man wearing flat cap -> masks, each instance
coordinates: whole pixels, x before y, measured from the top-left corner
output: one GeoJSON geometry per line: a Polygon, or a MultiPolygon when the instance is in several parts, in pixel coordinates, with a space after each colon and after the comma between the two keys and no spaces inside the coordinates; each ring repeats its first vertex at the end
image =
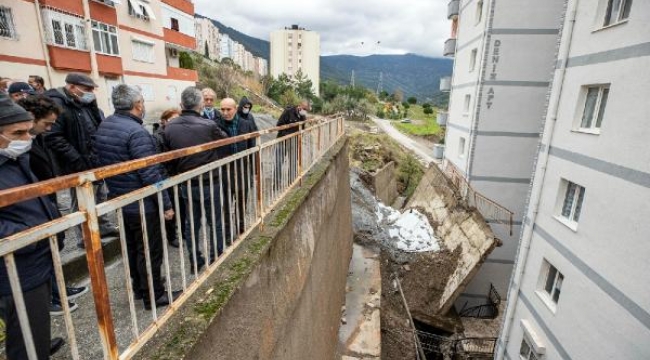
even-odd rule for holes
{"type": "MultiPolygon", "coordinates": [[[[90,170],[98,166],[91,144],[92,138],[104,118],[104,114],[98,107],[94,91],[97,85],[88,75],[81,73],[69,73],[65,79],[66,85],[63,87],[50,89],[45,94],[63,109],[52,128],[45,136],[45,142],[58,159],[63,175],[90,170]]],[[[100,232],[102,236],[115,235],[117,231],[114,225],[110,224],[105,216],[100,218],[100,232]]],[[[100,202],[106,200],[106,191],[103,183],[95,185],[96,200],[100,202]]],[[[71,190],[72,206],[72,211],[77,211],[76,193],[71,190]]],[[[83,248],[83,242],[79,236],[78,247],[83,248]]]]}
{"type": "Polygon", "coordinates": [[[27,98],[27,96],[34,94],[34,90],[28,83],[22,82],[13,82],[8,88],[8,93],[12,100],[16,102],[22,99],[27,98]]]}
{"type": "MultiPolygon", "coordinates": [[[[15,263],[19,274],[20,286],[27,311],[27,315],[33,341],[38,359],[48,359],[50,351],[50,319],[49,310],[51,295],[51,277],[53,269],[49,240],[47,238],[19,249],[13,252],[15,263]]],[[[29,153],[32,142],[30,131],[33,126],[33,116],[25,110],[11,101],[7,95],[0,93],[0,138],[8,141],[8,145],[0,150],[0,190],[4,190],[30,184],[38,181],[30,170],[29,153]]],[[[42,224],[54,219],[56,212],[53,204],[48,197],[40,197],[19,202],[0,208],[0,239],[42,224]]],[[[6,354],[8,359],[28,359],[27,353],[12,291],[4,259],[0,257],[0,317],[6,324],[6,354]]]]}

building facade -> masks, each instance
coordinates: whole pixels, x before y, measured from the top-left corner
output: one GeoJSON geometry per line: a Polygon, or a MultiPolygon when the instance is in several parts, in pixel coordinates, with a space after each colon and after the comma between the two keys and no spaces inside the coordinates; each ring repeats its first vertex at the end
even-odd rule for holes
{"type": "Polygon", "coordinates": [[[205,55],[207,45],[208,57],[213,60],[221,61],[221,34],[216,26],[212,23],[211,19],[197,17],[195,20],[196,44],[196,51],[200,54],[205,55]]]}
{"type": "Polygon", "coordinates": [[[568,0],[543,134],[537,153],[537,159],[517,261],[510,287],[503,329],[498,346],[497,359],[650,359],[650,293],[647,288],[650,270],[648,235],[650,231],[650,156],[647,140],[650,136],[648,124],[650,81],[647,70],[650,66],[650,2],[635,0],[568,0]]]}
{"type": "Polygon", "coordinates": [[[553,69],[564,0],[537,1],[533,0],[454,0],[449,3],[448,16],[452,23],[451,37],[444,43],[444,55],[455,57],[451,83],[440,84],[451,88],[448,115],[446,119],[445,160],[455,168],[477,192],[512,212],[512,228],[504,226],[486,214],[486,220],[503,244],[492,252],[456,304],[457,309],[485,304],[491,283],[502,297],[506,292],[514,263],[531,175],[553,69]]]}
{"type": "Polygon", "coordinates": [[[24,81],[32,74],[44,77],[46,87],[59,87],[65,84],[64,79],[69,72],[75,71],[89,73],[98,85],[97,96],[99,107],[109,114],[113,111],[110,99],[111,88],[120,83],[138,85],[142,90],[151,119],[167,108],[178,105],[180,92],[187,86],[194,85],[198,78],[196,71],[180,68],[178,58],[180,51],[194,49],[194,6],[190,0],[168,0],[156,1],[130,0],[118,3],[108,0],[42,0],[37,2],[25,0],[0,0],[0,65],[3,70],[1,75],[24,81]]]}
{"type": "Polygon", "coordinates": [[[286,74],[291,77],[295,76],[299,68],[305,76],[312,81],[314,94],[319,97],[320,69],[320,37],[318,33],[301,28],[297,25],[293,25],[282,30],[272,31],[270,38],[270,74],[276,78],[282,74],[286,74]]]}

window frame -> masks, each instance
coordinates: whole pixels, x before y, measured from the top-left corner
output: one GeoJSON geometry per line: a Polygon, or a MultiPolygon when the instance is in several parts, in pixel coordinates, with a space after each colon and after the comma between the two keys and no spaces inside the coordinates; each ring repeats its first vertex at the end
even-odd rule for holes
{"type": "Polygon", "coordinates": [[[465,158],[466,152],[466,138],[461,136],[460,138],[459,136],[459,146],[458,157],[461,158],[465,158]]]}
{"type": "Polygon", "coordinates": [[[530,340],[524,335],[523,337],[522,335],[522,341],[520,346],[519,355],[519,359],[522,360],[539,360],[541,359],[541,355],[536,352],[534,346],[532,345],[530,340]],[[526,356],[522,354],[522,350],[524,349],[524,344],[528,349],[526,356]]]}
{"type": "Polygon", "coordinates": [[[581,86],[581,93],[579,105],[579,111],[574,128],[574,131],[599,135],[600,134],[605,113],[611,90],[611,84],[590,84],[581,86]],[[596,91],[595,98],[591,97],[592,91],[596,91]]]}
{"type": "Polygon", "coordinates": [[[91,20],[91,27],[95,48],[95,52],[100,54],[112,56],[120,56],[119,38],[116,26],[94,20],[91,20]],[[99,34],[98,35],[99,41],[99,50],[98,47],[98,42],[95,38],[95,33],[99,34]],[[102,25],[106,27],[105,30],[101,28],[102,25]],[[107,44],[104,44],[104,40],[108,40],[107,44]],[[108,39],[104,38],[108,35],[108,39]]]}
{"type": "Polygon", "coordinates": [[[180,24],[179,19],[171,17],[170,18],[170,29],[175,31],[180,32],[180,24]]]}
{"type": "Polygon", "coordinates": [[[556,209],[556,219],[567,226],[574,231],[576,232],[584,204],[586,191],[585,187],[566,179],[562,179],[558,194],[558,199],[556,209]]]}
{"type": "Polygon", "coordinates": [[[463,115],[467,116],[469,113],[471,106],[471,94],[465,94],[463,106],[463,115]]]}
{"type": "Polygon", "coordinates": [[[7,6],[0,6],[0,13],[3,13],[7,27],[6,31],[8,35],[0,35],[0,38],[15,40],[19,39],[18,38],[17,31],[14,20],[12,8],[7,6]]]}
{"type": "Polygon", "coordinates": [[[538,282],[536,293],[542,301],[549,309],[552,313],[556,313],[563,287],[563,283],[565,280],[565,276],[558,268],[545,258],[543,258],[542,265],[538,282]],[[551,274],[553,278],[551,282],[549,282],[551,274]]]}
{"type": "Polygon", "coordinates": [[[471,50],[470,55],[469,68],[469,72],[473,72],[475,70],[476,66],[476,62],[478,54],[478,48],[475,48],[471,50]]]}
{"type": "Polygon", "coordinates": [[[604,12],[601,25],[603,27],[608,27],[616,25],[622,23],[626,22],[629,18],[630,13],[633,0],[606,0],[604,12]],[[612,18],[613,10],[613,6],[616,2],[619,6],[615,18],[612,18]]]}
{"type": "Polygon", "coordinates": [[[135,62],[136,61],[153,64],[154,62],[155,64],[155,45],[154,43],[135,38],[131,38],[132,52],[132,58],[135,62]],[[151,54],[150,58],[146,59],[142,58],[136,58],[136,51],[135,44],[140,44],[145,46],[149,46],[151,50],[151,54]]]}
{"type": "Polygon", "coordinates": [[[83,18],[71,15],[48,8],[42,10],[44,26],[47,34],[47,41],[49,45],[57,46],[80,51],[89,51],[88,41],[84,22],[83,18]]]}
{"type": "Polygon", "coordinates": [[[484,2],[483,0],[479,0],[477,3],[476,7],[475,20],[475,25],[476,25],[480,24],[483,18],[483,10],[484,2]]]}

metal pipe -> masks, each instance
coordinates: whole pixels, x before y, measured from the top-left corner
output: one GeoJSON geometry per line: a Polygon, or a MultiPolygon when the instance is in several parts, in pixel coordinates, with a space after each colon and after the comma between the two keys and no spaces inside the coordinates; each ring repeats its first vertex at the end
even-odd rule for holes
{"type": "Polygon", "coordinates": [[[38,24],[38,29],[39,35],[41,42],[41,47],[44,55],[44,59],[46,64],[45,68],[46,70],[46,75],[48,79],[48,85],[50,88],[53,87],[52,73],[49,54],[48,50],[46,38],[44,33],[42,17],[41,13],[40,0],[34,0],[35,7],[38,24]]]}

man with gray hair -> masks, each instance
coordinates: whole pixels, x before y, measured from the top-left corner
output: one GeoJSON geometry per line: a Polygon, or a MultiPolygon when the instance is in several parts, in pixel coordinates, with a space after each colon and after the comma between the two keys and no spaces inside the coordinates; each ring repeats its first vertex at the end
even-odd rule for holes
{"type": "MultiPolygon", "coordinates": [[[[174,213],[171,202],[166,191],[162,191],[163,203],[159,203],[155,194],[144,199],[144,216],[145,224],[142,223],[138,202],[133,202],[122,209],[124,218],[126,239],[132,283],[135,297],[143,299],[145,309],[150,310],[153,302],[156,307],[169,305],[180,293],[180,291],[173,292],[173,299],[169,299],[161,278],[162,248],[163,244],[159,214],[160,206],[164,211],[164,219],[173,219],[174,213]],[[150,256],[154,298],[151,299],[148,283],[144,241],[145,231],[147,235],[150,256]]],[[[138,88],[121,83],[113,89],[112,98],[115,113],[107,118],[100,124],[94,137],[93,144],[100,166],[106,166],[157,154],[155,138],[142,127],[145,109],[144,99],[138,88]]],[[[111,177],[106,180],[111,198],[117,197],[164,180],[164,171],[161,164],[148,167],[111,177]]]]}
{"type": "MultiPolygon", "coordinates": [[[[208,241],[210,249],[204,249],[209,255],[208,263],[214,261],[215,255],[213,240],[217,242],[217,256],[222,251],[221,202],[220,197],[218,171],[214,171],[212,184],[216,184],[213,197],[210,196],[210,174],[204,174],[202,185],[199,178],[192,179],[188,187],[186,183],[181,186],[181,192],[186,203],[188,225],[184,235],[184,240],[189,254],[189,258],[193,271],[197,271],[206,264],[206,260],[199,247],[201,242],[199,237],[201,224],[215,228],[217,238],[208,241]],[[211,213],[214,207],[215,213],[211,213]],[[205,222],[201,221],[203,217],[205,222]]],[[[204,107],[204,98],[201,91],[192,86],[185,89],[181,95],[181,103],[182,111],[180,116],[166,126],[164,137],[166,147],[171,150],[175,150],[207,143],[226,138],[227,134],[215,122],[201,117],[204,107]]],[[[179,174],[220,159],[220,153],[218,149],[212,149],[178,159],[171,167],[171,174],[179,174]]]]}

